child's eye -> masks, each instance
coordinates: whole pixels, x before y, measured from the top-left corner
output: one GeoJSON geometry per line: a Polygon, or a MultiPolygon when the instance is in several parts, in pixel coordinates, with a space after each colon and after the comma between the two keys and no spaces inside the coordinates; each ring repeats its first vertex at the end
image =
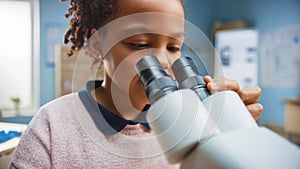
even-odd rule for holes
{"type": "Polygon", "coordinates": [[[149,47],[149,44],[143,43],[129,43],[129,46],[135,49],[141,50],[146,48],[149,47]]]}
{"type": "Polygon", "coordinates": [[[177,47],[167,47],[168,51],[174,53],[181,51],[181,48],[177,47]]]}

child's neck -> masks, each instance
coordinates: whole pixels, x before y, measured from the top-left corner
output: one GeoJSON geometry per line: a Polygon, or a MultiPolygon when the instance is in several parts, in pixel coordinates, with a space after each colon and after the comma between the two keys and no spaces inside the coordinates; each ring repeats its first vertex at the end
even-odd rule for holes
{"type": "Polygon", "coordinates": [[[110,79],[104,79],[102,86],[96,89],[93,94],[95,100],[111,112],[127,120],[133,120],[137,118],[144,107],[146,103],[139,102],[131,103],[128,95],[114,84],[110,79]],[[112,90],[114,90],[113,94],[112,95],[112,90]]]}

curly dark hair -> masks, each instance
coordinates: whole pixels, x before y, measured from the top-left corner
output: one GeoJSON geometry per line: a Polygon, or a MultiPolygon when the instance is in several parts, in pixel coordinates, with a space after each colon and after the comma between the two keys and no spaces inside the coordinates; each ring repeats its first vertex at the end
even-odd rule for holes
{"type": "MultiPolygon", "coordinates": [[[[71,41],[71,47],[68,53],[68,56],[72,56],[74,52],[80,49],[85,45],[86,41],[90,38],[92,34],[92,30],[94,29],[98,30],[107,23],[112,20],[117,9],[117,0],[70,0],[70,6],[68,12],[65,16],[67,18],[72,17],[69,24],[69,27],[64,37],[64,43],[67,44],[71,41]]],[[[60,0],[63,2],[69,0],[60,0]]]]}
{"type": "MultiPolygon", "coordinates": [[[[70,21],[69,27],[64,37],[64,43],[67,44],[71,41],[71,47],[68,53],[68,56],[72,56],[74,52],[82,48],[85,44],[87,40],[91,37],[93,28],[97,30],[113,19],[115,14],[117,10],[117,0],[70,0],[70,6],[68,12],[65,16],[67,18],[72,17],[70,21]]],[[[61,0],[62,3],[69,0],[61,0]]]]}

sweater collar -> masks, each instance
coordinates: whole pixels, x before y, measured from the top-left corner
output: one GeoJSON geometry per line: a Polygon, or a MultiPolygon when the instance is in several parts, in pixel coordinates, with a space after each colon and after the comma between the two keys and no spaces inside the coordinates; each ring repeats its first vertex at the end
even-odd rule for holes
{"type": "Polygon", "coordinates": [[[85,88],[84,88],[79,91],[79,95],[80,99],[89,113],[98,129],[104,134],[107,135],[111,135],[115,134],[119,132],[127,126],[125,125],[135,125],[140,123],[140,124],[146,126],[144,127],[150,128],[148,123],[146,121],[146,113],[147,111],[150,107],[150,105],[146,105],[138,118],[134,120],[127,120],[113,113],[108,110],[94,99],[91,93],[91,91],[101,86],[101,85],[103,81],[88,81],[86,84],[85,88]]]}

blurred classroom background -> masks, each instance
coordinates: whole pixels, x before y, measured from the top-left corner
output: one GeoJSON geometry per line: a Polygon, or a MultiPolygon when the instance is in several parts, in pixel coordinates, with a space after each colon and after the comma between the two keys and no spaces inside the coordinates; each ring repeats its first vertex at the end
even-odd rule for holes
{"type": "MultiPolygon", "coordinates": [[[[209,39],[219,53],[219,60],[223,67],[222,72],[231,77],[230,73],[238,70],[239,74],[233,74],[232,78],[236,77],[244,86],[251,85],[258,85],[263,90],[259,102],[263,104],[264,110],[258,122],[272,129],[295,142],[299,143],[300,127],[300,35],[300,0],[187,0],[185,4],[187,20],[198,27],[209,39]],[[240,50],[244,50],[243,56],[236,57],[240,50]],[[240,49],[241,44],[247,48],[240,49]]],[[[72,91],[72,70],[76,59],[63,59],[62,54],[66,49],[63,44],[63,36],[68,26],[68,20],[64,18],[70,2],[62,3],[58,0],[12,0],[10,1],[0,1],[0,20],[4,22],[0,28],[0,56],[1,60],[0,67],[1,86],[0,107],[3,122],[28,124],[33,115],[39,107],[61,95],[72,91]]],[[[211,58],[207,67],[207,72],[213,72],[218,71],[216,59],[211,58]]],[[[83,79],[76,79],[80,81],[76,84],[78,88],[85,83],[83,79]]],[[[90,62],[86,62],[81,65],[83,70],[88,66],[90,62]]]]}

